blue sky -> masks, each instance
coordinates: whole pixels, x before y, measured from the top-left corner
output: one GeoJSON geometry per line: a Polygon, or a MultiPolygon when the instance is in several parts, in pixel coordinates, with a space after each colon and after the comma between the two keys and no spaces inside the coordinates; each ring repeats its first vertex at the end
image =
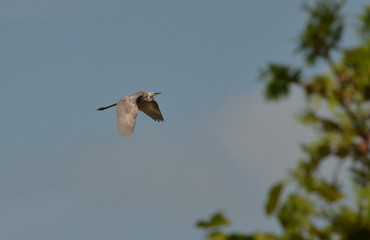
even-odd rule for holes
{"type": "MultiPolygon", "coordinates": [[[[261,98],[261,84],[257,80],[258,71],[272,60],[301,65],[300,57],[293,54],[295,40],[306,18],[300,5],[305,1],[287,0],[274,1],[260,0],[151,1],[87,0],[4,0],[0,2],[1,55],[0,60],[1,155],[0,166],[0,238],[5,239],[90,239],[201,239],[202,233],[193,227],[195,221],[221,209],[235,221],[232,228],[241,231],[278,230],[278,225],[263,215],[263,204],[268,188],[275,180],[280,179],[300,155],[298,143],[312,137],[309,131],[296,125],[292,116],[302,105],[299,94],[295,94],[292,100],[279,104],[266,104],[261,98]],[[96,108],[114,103],[120,98],[138,91],[158,91],[164,93],[156,97],[166,121],[162,123],[156,123],[143,114],[139,114],[135,132],[130,138],[120,138],[116,130],[114,109],[96,113],[96,108]]],[[[358,13],[367,1],[351,1],[345,6],[346,14],[358,13]]],[[[355,42],[354,33],[348,32],[345,40],[350,43],[355,42]]]]}

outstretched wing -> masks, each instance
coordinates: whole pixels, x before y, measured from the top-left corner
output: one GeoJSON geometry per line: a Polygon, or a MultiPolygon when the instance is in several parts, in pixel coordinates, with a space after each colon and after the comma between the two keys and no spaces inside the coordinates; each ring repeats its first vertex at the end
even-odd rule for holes
{"type": "Polygon", "coordinates": [[[119,100],[116,107],[117,127],[120,135],[123,136],[130,136],[133,132],[135,127],[137,114],[138,112],[138,108],[136,104],[136,97],[134,100],[132,97],[128,96],[119,100]]]}
{"type": "Polygon", "coordinates": [[[158,105],[156,101],[152,101],[150,102],[138,102],[138,109],[146,114],[153,119],[153,120],[162,122],[164,119],[162,115],[158,105]]]}

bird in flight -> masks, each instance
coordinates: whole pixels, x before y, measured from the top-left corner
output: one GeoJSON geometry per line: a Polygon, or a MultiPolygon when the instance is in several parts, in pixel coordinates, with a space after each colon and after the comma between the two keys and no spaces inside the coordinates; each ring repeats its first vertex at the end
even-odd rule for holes
{"type": "Polygon", "coordinates": [[[142,111],[154,120],[160,122],[164,121],[164,119],[157,103],[154,99],[154,96],[161,93],[155,92],[150,92],[146,93],[141,91],[127,96],[119,100],[118,102],[108,106],[98,108],[97,111],[101,111],[107,109],[111,107],[116,106],[117,127],[120,135],[124,137],[129,136],[133,133],[135,127],[138,110],[142,111]]]}

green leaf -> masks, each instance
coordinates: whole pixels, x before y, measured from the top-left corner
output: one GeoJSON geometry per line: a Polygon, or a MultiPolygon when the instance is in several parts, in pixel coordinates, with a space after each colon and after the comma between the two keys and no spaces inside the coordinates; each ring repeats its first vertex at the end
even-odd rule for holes
{"type": "Polygon", "coordinates": [[[280,196],[283,188],[285,184],[284,182],[278,182],[278,183],[271,187],[269,194],[268,200],[265,205],[265,212],[269,215],[273,213],[279,201],[280,196]]]}
{"type": "Polygon", "coordinates": [[[196,223],[196,226],[200,228],[213,228],[222,226],[226,226],[230,225],[230,221],[224,216],[222,212],[219,211],[212,215],[209,220],[201,220],[196,223]]]}
{"type": "Polygon", "coordinates": [[[336,187],[328,183],[327,183],[323,180],[319,181],[316,181],[316,185],[314,189],[318,194],[321,197],[325,200],[329,202],[333,202],[343,198],[343,195],[340,190],[336,187]]]}
{"type": "Polygon", "coordinates": [[[228,220],[225,216],[224,216],[222,212],[216,212],[211,218],[209,224],[212,226],[226,226],[230,224],[229,218],[228,220]]]}
{"type": "Polygon", "coordinates": [[[202,221],[203,220],[199,221],[196,223],[196,225],[197,227],[202,228],[208,228],[209,226],[208,222],[202,221]]]}
{"type": "Polygon", "coordinates": [[[300,195],[293,193],[287,199],[279,210],[278,218],[279,218],[281,224],[286,231],[293,232],[299,232],[303,228],[307,228],[310,224],[310,216],[314,213],[315,205],[311,202],[309,198],[300,196],[300,195]]]}
{"type": "Polygon", "coordinates": [[[301,71],[298,69],[294,69],[288,66],[280,64],[270,64],[267,68],[262,70],[260,74],[260,79],[267,82],[264,92],[266,100],[278,100],[285,97],[289,94],[289,90],[290,84],[295,83],[299,83],[301,80],[301,71]]]}

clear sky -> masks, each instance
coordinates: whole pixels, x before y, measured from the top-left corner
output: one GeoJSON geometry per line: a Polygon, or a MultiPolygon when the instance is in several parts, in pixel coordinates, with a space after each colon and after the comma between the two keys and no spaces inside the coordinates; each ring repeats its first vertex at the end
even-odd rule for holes
{"type": "MultiPolygon", "coordinates": [[[[1,0],[0,5],[0,107],[1,111],[0,166],[0,239],[55,240],[148,239],[181,240],[200,239],[203,233],[193,227],[195,221],[221,209],[234,221],[232,229],[249,232],[257,230],[278,230],[278,225],[263,215],[263,206],[268,188],[275,180],[282,178],[300,155],[298,143],[312,137],[309,131],[296,125],[292,115],[302,105],[298,94],[293,95],[293,99],[281,104],[266,104],[261,98],[261,86],[256,77],[261,67],[272,61],[280,61],[297,65],[301,64],[299,56],[294,55],[295,39],[303,25],[305,18],[301,5],[304,1],[290,0],[190,0],[184,1],[166,0],[1,0]],[[166,121],[160,124],[140,113],[134,134],[128,138],[119,137],[116,128],[114,109],[96,113],[96,108],[114,103],[120,98],[138,91],[156,91],[164,93],[156,97],[166,121]]],[[[358,13],[367,0],[349,1],[345,9],[347,14],[358,13]]],[[[349,32],[346,37],[349,42],[355,42],[354,34],[349,32]]]]}

